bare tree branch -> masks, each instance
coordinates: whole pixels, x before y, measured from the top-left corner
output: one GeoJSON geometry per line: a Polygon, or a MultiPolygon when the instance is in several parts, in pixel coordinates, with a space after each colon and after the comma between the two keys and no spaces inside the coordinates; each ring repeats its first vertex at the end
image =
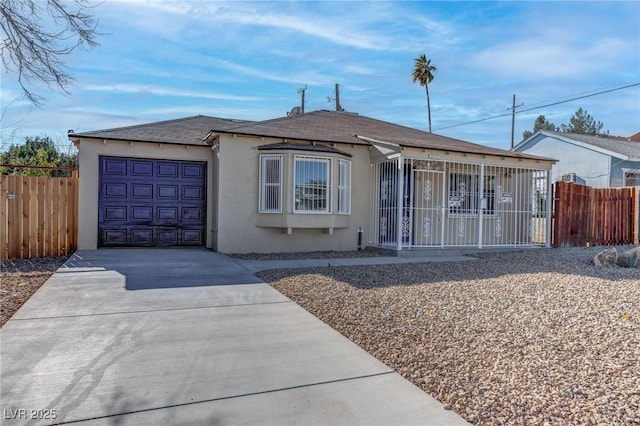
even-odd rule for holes
{"type": "Polygon", "coordinates": [[[90,6],[87,0],[75,0],[66,3],[62,0],[0,0],[0,28],[2,32],[2,40],[0,44],[0,51],[5,72],[16,72],[18,82],[23,91],[23,96],[36,106],[40,106],[46,99],[33,92],[30,86],[37,81],[47,84],[51,89],[55,88],[64,94],[69,94],[68,88],[74,80],[64,62],[63,58],[78,47],[90,48],[99,44],[95,41],[97,22],[93,16],[85,12],[90,6]]]}

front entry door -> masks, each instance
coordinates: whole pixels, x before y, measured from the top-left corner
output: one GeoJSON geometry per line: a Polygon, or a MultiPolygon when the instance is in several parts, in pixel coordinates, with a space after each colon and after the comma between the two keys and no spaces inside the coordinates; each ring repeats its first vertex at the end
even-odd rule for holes
{"type": "Polygon", "coordinates": [[[443,183],[445,174],[441,171],[421,170],[414,170],[414,196],[412,214],[413,230],[413,246],[440,246],[444,243],[442,239],[444,222],[443,218],[444,212],[443,183]]]}

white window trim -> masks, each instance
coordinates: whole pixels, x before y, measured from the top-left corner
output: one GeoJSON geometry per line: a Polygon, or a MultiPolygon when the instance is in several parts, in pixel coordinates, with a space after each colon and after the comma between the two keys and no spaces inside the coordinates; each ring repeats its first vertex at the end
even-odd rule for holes
{"type": "Polygon", "coordinates": [[[259,213],[275,214],[283,212],[283,167],[284,163],[282,154],[264,154],[259,156],[260,157],[259,166],[259,192],[258,209],[259,213]],[[279,164],[279,182],[275,184],[273,183],[265,183],[264,169],[264,165],[267,160],[278,160],[279,164]],[[279,187],[278,205],[278,209],[264,209],[265,201],[265,189],[269,186],[275,186],[279,187]]]}
{"type": "Polygon", "coordinates": [[[332,179],[331,181],[332,159],[329,157],[316,156],[296,155],[295,154],[293,167],[292,196],[293,212],[296,214],[332,214],[332,179]],[[296,172],[297,168],[296,165],[298,160],[318,162],[327,164],[327,171],[326,210],[300,210],[296,209],[296,183],[297,177],[296,172]]]}
{"type": "Polygon", "coordinates": [[[351,192],[352,170],[352,166],[351,161],[339,159],[338,174],[338,203],[337,214],[351,214],[351,209],[352,199],[351,192]],[[346,206],[341,205],[340,201],[343,191],[345,192],[345,196],[346,206]],[[346,182],[342,182],[343,174],[342,176],[343,164],[346,169],[346,182]]]}

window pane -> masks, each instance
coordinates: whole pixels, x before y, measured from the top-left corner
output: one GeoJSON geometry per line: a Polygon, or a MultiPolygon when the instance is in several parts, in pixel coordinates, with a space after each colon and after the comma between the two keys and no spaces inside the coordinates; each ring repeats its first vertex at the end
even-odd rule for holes
{"type": "Polygon", "coordinates": [[[477,176],[469,174],[457,173],[451,173],[449,177],[449,211],[451,214],[472,215],[477,214],[478,195],[477,176]]]}
{"type": "Polygon", "coordinates": [[[262,155],[260,158],[260,181],[259,204],[259,212],[278,213],[282,212],[282,196],[281,192],[282,178],[282,155],[262,155]]]}
{"type": "Polygon", "coordinates": [[[484,180],[484,197],[487,201],[486,202],[486,208],[484,211],[485,214],[495,214],[495,183],[496,177],[492,175],[485,175],[484,180]]]}
{"type": "Polygon", "coordinates": [[[295,159],[295,192],[294,211],[301,211],[324,212],[329,212],[329,160],[325,159],[309,157],[299,157],[295,159]]]}
{"type": "Polygon", "coordinates": [[[338,197],[338,213],[349,214],[351,211],[351,162],[343,160],[340,160],[339,165],[339,174],[338,197]]]}
{"type": "Polygon", "coordinates": [[[627,186],[640,186],[640,171],[630,171],[625,173],[625,181],[624,185],[627,186]]]}

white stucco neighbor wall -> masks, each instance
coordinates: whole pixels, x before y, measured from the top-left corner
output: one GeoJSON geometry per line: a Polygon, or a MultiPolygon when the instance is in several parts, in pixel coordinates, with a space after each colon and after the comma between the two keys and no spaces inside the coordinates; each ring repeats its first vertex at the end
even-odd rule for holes
{"type": "Polygon", "coordinates": [[[610,187],[610,169],[612,160],[610,156],[584,147],[579,146],[554,138],[540,135],[539,138],[529,143],[525,148],[517,151],[525,153],[552,158],[559,161],[552,166],[552,182],[561,181],[563,174],[576,173],[577,183],[597,188],[610,187]]]}
{"type": "Polygon", "coordinates": [[[206,247],[213,247],[212,234],[215,203],[212,195],[214,186],[213,171],[214,166],[213,162],[214,154],[209,146],[192,146],[169,144],[135,142],[121,141],[106,141],[90,139],[80,139],[78,147],[79,169],[79,202],[78,223],[78,249],[86,250],[96,249],[98,242],[98,207],[99,185],[99,155],[138,158],[198,161],[207,162],[207,230],[206,247]]]}

